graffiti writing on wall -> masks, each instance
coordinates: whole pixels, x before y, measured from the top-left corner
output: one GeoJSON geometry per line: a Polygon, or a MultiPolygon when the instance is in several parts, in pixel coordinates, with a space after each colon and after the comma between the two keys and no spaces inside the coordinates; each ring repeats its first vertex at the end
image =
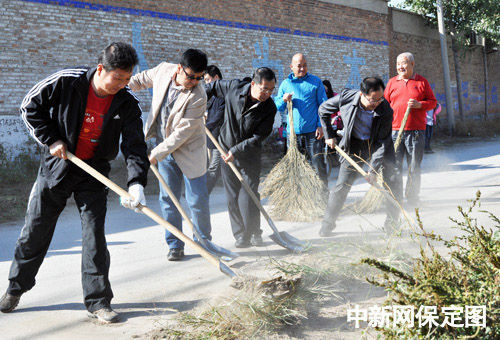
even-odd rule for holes
{"type": "MultiPolygon", "coordinates": [[[[473,91],[472,87],[469,82],[463,80],[462,85],[462,99],[464,111],[468,112],[472,111],[472,105],[478,105],[484,103],[484,85],[480,85],[477,87],[477,91],[473,91]]],[[[441,104],[443,108],[446,108],[446,94],[438,91],[437,92],[435,83],[430,83],[431,87],[434,92],[437,101],[441,104]]],[[[490,93],[488,93],[488,102],[494,104],[498,104],[498,100],[497,87],[492,85],[490,93]]],[[[455,85],[452,89],[452,93],[454,101],[454,110],[458,112],[458,93],[455,85]]]]}
{"type": "Polygon", "coordinates": [[[352,89],[357,89],[362,80],[360,73],[360,66],[365,65],[365,59],[361,57],[357,57],[357,51],[353,47],[352,52],[352,56],[343,56],[344,63],[350,65],[350,72],[349,77],[347,83],[345,87],[352,89]]]}
{"type": "MultiPolygon", "coordinates": [[[[144,71],[148,69],[149,69],[148,64],[145,58],[143,50],[142,43],[141,35],[142,27],[141,23],[132,22],[132,30],[133,46],[135,49],[138,56],[139,62],[134,71],[134,74],[137,73],[144,71]]],[[[152,95],[152,89],[149,89],[150,94],[152,95]]]]}
{"type": "Polygon", "coordinates": [[[260,67],[268,67],[272,69],[277,72],[276,77],[277,75],[277,85],[284,79],[283,66],[281,60],[275,59],[274,60],[269,58],[269,40],[267,37],[263,37],[262,42],[262,47],[259,43],[255,43],[254,47],[255,49],[255,54],[259,57],[252,59],[252,65],[254,69],[260,67]]]}

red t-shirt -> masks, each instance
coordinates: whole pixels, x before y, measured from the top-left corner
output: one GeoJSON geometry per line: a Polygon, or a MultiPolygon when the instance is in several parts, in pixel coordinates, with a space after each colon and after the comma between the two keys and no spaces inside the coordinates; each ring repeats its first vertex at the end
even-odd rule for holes
{"type": "Polygon", "coordinates": [[[406,110],[409,99],[417,99],[423,106],[419,109],[411,109],[405,128],[405,130],[426,130],[426,111],[433,109],[437,103],[433,92],[427,80],[418,74],[414,74],[414,77],[406,81],[402,79],[398,79],[398,75],[390,79],[384,92],[384,96],[394,111],[392,127],[393,130],[399,130],[406,110]]]}
{"type": "Polygon", "coordinates": [[[94,156],[96,150],[99,143],[99,138],[101,134],[104,117],[108,111],[114,96],[113,95],[109,95],[103,98],[99,98],[96,94],[91,84],[89,88],[88,96],[84,119],[79,136],[75,155],[81,159],[85,160],[90,159],[94,156]]]}

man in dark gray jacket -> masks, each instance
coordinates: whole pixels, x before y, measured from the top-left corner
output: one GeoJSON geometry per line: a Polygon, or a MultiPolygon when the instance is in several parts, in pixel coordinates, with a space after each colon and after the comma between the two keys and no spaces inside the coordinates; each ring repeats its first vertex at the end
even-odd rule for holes
{"type": "MultiPolygon", "coordinates": [[[[354,90],[344,90],[339,94],[323,103],[319,108],[319,113],[325,136],[325,142],[329,147],[334,148],[335,144],[334,140],[335,132],[329,122],[331,113],[339,111],[344,123],[344,134],[339,144],[341,148],[362,166],[370,160],[369,173],[366,180],[371,183],[376,182],[376,172],[383,168],[384,179],[391,187],[394,162],[394,148],[391,136],[393,112],[388,102],[384,100],[384,83],[379,77],[366,77],[360,85],[360,91],[354,90]]],[[[323,237],[328,237],[336,227],[335,223],[353,183],[360,174],[343,158],[335,187],[330,192],[327,208],[319,234],[323,237]]],[[[389,228],[398,219],[398,211],[393,205],[389,203],[385,229],[389,228]]]]}

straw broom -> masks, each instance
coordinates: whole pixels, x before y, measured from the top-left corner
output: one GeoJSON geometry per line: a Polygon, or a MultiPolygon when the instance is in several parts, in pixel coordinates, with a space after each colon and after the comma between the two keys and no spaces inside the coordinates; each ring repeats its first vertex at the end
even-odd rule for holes
{"type": "Polygon", "coordinates": [[[288,101],[287,106],[289,115],[290,129],[290,138],[288,151],[281,161],[273,168],[263,183],[263,197],[269,197],[272,207],[271,214],[278,219],[290,221],[311,221],[319,219],[324,213],[328,197],[324,194],[326,189],[323,183],[318,176],[303,154],[299,152],[297,145],[297,138],[294,129],[292,103],[288,101]]]}
{"type": "MultiPolygon", "coordinates": [[[[383,196],[380,190],[371,187],[360,202],[355,206],[355,211],[359,213],[373,213],[379,209],[383,201],[383,196]]],[[[399,130],[397,138],[394,144],[395,151],[397,152],[398,148],[401,143],[403,134],[411,109],[408,106],[404,116],[399,130]]],[[[377,174],[377,182],[380,187],[384,187],[384,182],[382,172],[377,174]]]]}

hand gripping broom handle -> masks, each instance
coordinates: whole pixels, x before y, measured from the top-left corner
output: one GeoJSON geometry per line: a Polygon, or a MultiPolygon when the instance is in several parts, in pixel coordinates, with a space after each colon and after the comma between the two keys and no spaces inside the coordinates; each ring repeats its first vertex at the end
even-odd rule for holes
{"type": "MultiPolygon", "coordinates": [[[[149,208],[146,206],[139,205],[138,208],[146,215],[169,231],[191,247],[203,257],[215,266],[220,267],[220,261],[215,257],[184,234],[149,208]]],[[[83,161],[69,152],[66,152],[69,160],[88,173],[93,177],[105,185],[121,197],[128,198],[132,198],[129,193],[100,173],[83,161]]]]}
{"type": "MultiPolygon", "coordinates": [[[[241,174],[232,161],[227,163],[230,166],[236,176],[242,184],[256,205],[264,216],[268,223],[272,224],[271,228],[275,228],[270,217],[262,206],[259,200],[255,194],[251,189],[248,184],[243,178],[241,174]]],[[[227,154],[222,148],[221,146],[209,130],[205,126],[206,133],[207,135],[222,155],[226,156],[227,154]]]]}

